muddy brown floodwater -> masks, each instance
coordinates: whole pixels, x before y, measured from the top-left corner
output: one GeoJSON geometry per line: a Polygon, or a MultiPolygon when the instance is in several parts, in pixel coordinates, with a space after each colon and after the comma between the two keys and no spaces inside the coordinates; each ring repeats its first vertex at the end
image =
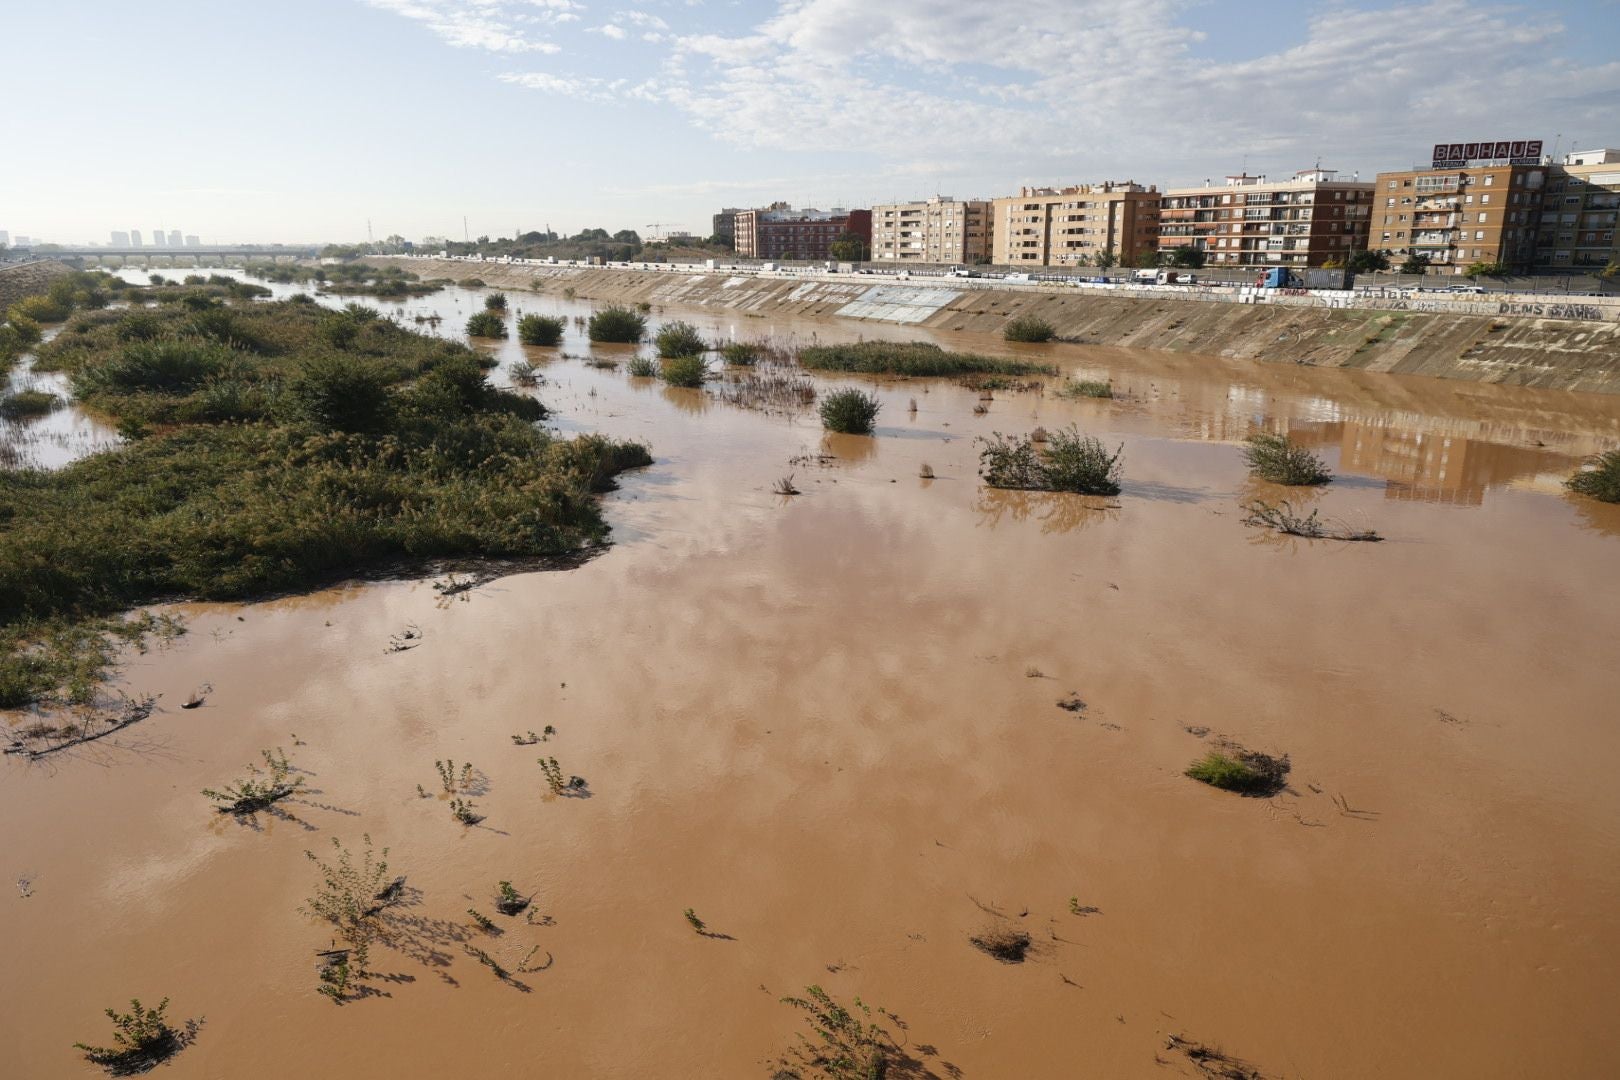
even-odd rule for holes
{"type": "MultiPolygon", "coordinates": [[[[572,325],[563,352],[500,344],[502,364],[531,359],[557,428],[647,439],[657,460],[606,500],[615,546],[575,570],[511,575],[447,600],[427,580],[362,584],[251,606],[181,605],[190,633],[124,667],[120,688],[163,695],[156,715],[117,736],[32,766],[7,757],[0,786],[6,966],[0,989],[0,1075],[25,1078],[87,1075],[71,1044],[104,1036],[104,1005],[171,996],[171,1017],[201,1021],[196,1041],[160,1073],[180,1078],[327,1076],[765,1077],[802,1024],[778,999],[812,984],[889,1009],[919,1077],[1125,1078],[1197,1075],[1169,1034],[1220,1047],[1272,1077],[1610,1077],[1620,1073],[1612,1023],[1620,993],[1620,573],[1620,509],[1572,499],[1558,485],[1583,456],[1620,443],[1620,400],[1070,346],[1040,350],[1076,374],[1114,379],[1113,402],[1002,392],[976,417],[977,393],[944,381],[885,382],[876,438],[823,438],[813,415],[768,416],[582,362],[590,347],[572,325]],[[304,850],[360,845],[368,833],[410,886],[365,998],[339,1008],[317,994],[313,955],[332,935],[297,910],[316,880],[304,850]],[[974,436],[1072,423],[1124,446],[1125,490],[1116,500],[990,492],[976,481],[974,436]],[[1263,427],[1320,447],[1340,479],[1295,499],[1388,537],[1384,544],[1305,543],[1258,534],[1239,523],[1241,498],[1282,494],[1246,478],[1238,441],[1263,427]],[[277,745],[308,775],[309,790],[249,827],[215,813],[201,796],[277,745]],[[1181,775],[1220,735],[1292,759],[1288,791],[1270,800],[1233,797],[1181,775]],[[452,821],[433,766],[447,757],[479,769],[478,827],[452,821]],[[503,879],[534,895],[542,926],[502,917],[496,938],[470,924],[503,879]],[[996,923],[1028,931],[1034,946],[1023,964],[1000,964],[967,941],[996,923]],[[463,950],[469,944],[514,963],[536,945],[552,966],[504,985],[463,950]],[[545,795],[539,754],[588,781],[588,798],[545,795]],[[515,746],[509,736],[552,725],[541,746],[515,746]],[[417,626],[420,645],[391,654],[389,639],[417,626]],[[791,472],[802,496],[770,493],[791,472]],[[693,934],[686,907],[720,936],[693,934]],[[203,708],[178,707],[209,683],[203,708]]],[[[888,325],[728,317],[687,313],[711,335],[914,338],[923,332],[888,325]]],[[[454,290],[405,305],[461,326],[480,293],[454,290]]],[[[513,308],[580,314],[586,304],[513,293],[513,308]]],[[[939,333],[943,343],[1006,351],[999,342],[939,333]]]]}

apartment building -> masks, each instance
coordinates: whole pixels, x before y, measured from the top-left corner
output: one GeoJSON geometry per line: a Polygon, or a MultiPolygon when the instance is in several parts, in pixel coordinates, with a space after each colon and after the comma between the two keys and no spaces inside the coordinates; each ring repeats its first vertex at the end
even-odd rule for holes
{"type": "Polygon", "coordinates": [[[831,256],[831,245],[847,232],[856,235],[869,247],[871,240],[871,212],[867,210],[848,210],[837,208],[827,211],[812,209],[793,210],[784,204],[775,204],[771,209],[738,210],[735,219],[735,250],[739,257],[774,260],[828,260],[831,256]]]}
{"type": "Polygon", "coordinates": [[[988,200],[959,200],[946,196],[936,196],[925,201],[874,205],[871,210],[872,222],[871,259],[875,261],[974,265],[988,262],[992,254],[992,203],[988,200]]]}
{"type": "Polygon", "coordinates": [[[1620,149],[1577,151],[1566,156],[1563,165],[1551,168],[1543,197],[1536,243],[1535,263],[1537,271],[1595,272],[1620,259],[1616,225],[1620,209],[1620,149]]]}
{"type": "Polygon", "coordinates": [[[728,245],[735,245],[735,225],[737,215],[742,212],[740,208],[729,208],[723,208],[712,216],[712,227],[711,236],[717,237],[724,243],[728,245]]]}
{"type": "Polygon", "coordinates": [[[1541,141],[1436,144],[1430,166],[1377,174],[1369,248],[1383,251],[1397,264],[1409,255],[1427,255],[1433,273],[1460,275],[1473,263],[1501,264],[1513,270],[1525,270],[1535,263],[1544,196],[1552,167],[1543,161],[1541,141]]]}
{"type": "Polygon", "coordinates": [[[1204,252],[1206,265],[1232,267],[1320,267],[1330,260],[1338,261],[1367,246],[1368,222],[1374,185],[1320,167],[1298,172],[1291,179],[1274,181],[1244,173],[1224,177],[1224,185],[1166,190],[1160,202],[1158,249],[1163,255],[1188,247],[1204,252]]]}
{"type": "Polygon", "coordinates": [[[1094,265],[1097,254],[1109,251],[1119,263],[1130,264],[1140,252],[1153,250],[1157,239],[1160,195],[1155,187],[1144,187],[1132,181],[1099,183],[1058,188],[1023,187],[1018,195],[993,199],[990,240],[994,263],[1013,267],[1094,265]]]}

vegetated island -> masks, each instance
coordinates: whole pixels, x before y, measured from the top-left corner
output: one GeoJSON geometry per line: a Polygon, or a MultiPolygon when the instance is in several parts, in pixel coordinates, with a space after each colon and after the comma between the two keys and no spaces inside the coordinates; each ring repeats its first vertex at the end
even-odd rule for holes
{"type": "Polygon", "coordinates": [[[299,264],[254,263],[245,266],[245,273],[258,279],[285,284],[303,284],[312,282],[322,291],[341,295],[370,296],[385,299],[398,299],[428,295],[439,291],[451,282],[447,279],[422,280],[416,273],[397,266],[375,267],[360,263],[345,263],[316,267],[299,264]]]}
{"type": "Polygon", "coordinates": [[[37,354],[37,369],[66,372],[80,402],[116,423],[127,442],[57,470],[0,470],[0,708],[88,703],[114,649],[110,633],[138,643],[152,622],[121,617],[140,605],[169,599],[244,600],[309,588],[345,578],[418,569],[435,560],[534,560],[578,555],[604,544],[609,533],[594,494],[613,488],[616,473],[652,462],[646,446],[589,435],[561,440],[538,426],[546,411],[533,397],[493,388],[484,377],[489,361],[472,348],[410,331],[357,304],[335,312],[306,299],[230,306],[218,285],[189,291],[170,304],[146,308],[147,289],[125,289],[131,309],[83,312],[37,354]]]}

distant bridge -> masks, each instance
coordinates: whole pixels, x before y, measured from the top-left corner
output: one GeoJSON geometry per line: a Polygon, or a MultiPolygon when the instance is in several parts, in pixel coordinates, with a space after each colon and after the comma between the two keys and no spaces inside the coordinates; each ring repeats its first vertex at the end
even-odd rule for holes
{"type": "Polygon", "coordinates": [[[58,246],[36,247],[31,250],[35,256],[60,258],[79,257],[94,258],[114,256],[119,257],[188,257],[211,256],[258,257],[267,259],[301,257],[310,258],[317,257],[321,249],[320,245],[209,245],[164,247],[143,245],[139,247],[88,246],[82,247],[58,246]]]}

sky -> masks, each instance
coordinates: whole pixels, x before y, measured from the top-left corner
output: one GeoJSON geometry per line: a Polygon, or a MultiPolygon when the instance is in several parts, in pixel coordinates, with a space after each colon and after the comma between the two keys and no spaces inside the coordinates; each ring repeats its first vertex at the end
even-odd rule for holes
{"type": "Polygon", "coordinates": [[[58,4],[0,2],[0,230],[58,242],[107,242],[110,229],[180,229],[211,242],[348,241],[403,236],[510,235],[517,229],[708,232],[715,209],[777,201],[824,208],[945,195],[992,198],[1032,186],[1132,179],[1161,187],[1194,185],[1238,171],[1284,175],[1316,164],[1363,176],[1424,161],[1433,142],[1544,139],[1548,150],[1620,145],[1620,0],[1231,3],[1227,0],[336,0],[69,0],[58,4]]]}

